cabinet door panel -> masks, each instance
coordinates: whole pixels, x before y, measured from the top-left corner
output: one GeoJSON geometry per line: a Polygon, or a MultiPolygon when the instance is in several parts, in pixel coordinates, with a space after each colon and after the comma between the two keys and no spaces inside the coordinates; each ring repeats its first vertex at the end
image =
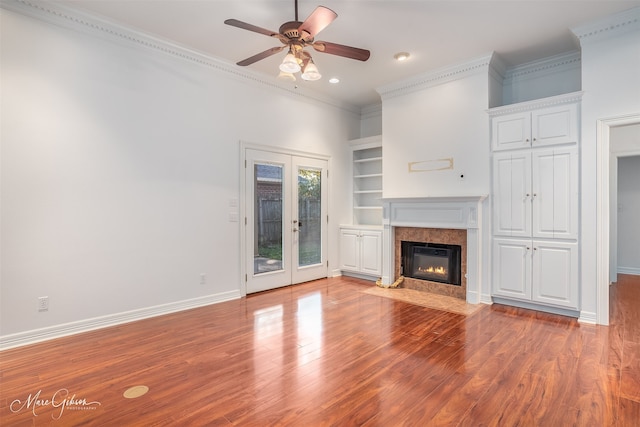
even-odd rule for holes
{"type": "Polygon", "coordinates": [[[511,179],[512,171],[511,153],[508,154],[495,154],[493,161],[493,204],[494,234],[498,235],[511,236],[512,223],[511,219],[512,205],[512,183],[511,179]]]}
{"type": "Polygon", "coordinates": [[[502,153],[494,155],[493,180],[493,203],[494,235],[531,237],[531,158],[529,153],[517,152],[515,153],[502,153]]]}
{"type": "Polygon", "coordinates": [[[554,189],[555,185],[554,174],[554,150],[546,150],[541,152],[535,152],[532,159],[533,165],[532,196],[533,220],[533,236],[553,238],[554,228],[554,216],[553,212],[554,204],[554,189]]]}
{"type": "Polygon", "coordinates": [[[514,153],[512,156],[512,172],[511,179],[512,191],[511,189],[512,199],[511,226],[512,236],[527,237],[531,237],[531,155],[528,153],[514,153]]]}
{"type": "Polygon", "coordinates": [[[566,149],[557,149],[534,152],[532,161],[533,165],[533,237],[544,238],[577,238],[578,198],[578,161],[577,148],[568,148],[566,149]]]}
{"type": "Polygon", "coordinates": [[[555,150],[554,157],[554,191],[553,210],[554,238],[570,238],[575,239],[578,235],[578,182],[579,178],[578,171],[578,155],[577,148],[571,148],[569,149],[555,150]]]}
{"type": "Polygon", "coordinates": [[[342,229],[340,232],[340,266],[341,270],[356,271],[360,270],[360,249],[359,234],[358,230],[342,229]]]}
{"type": "Polygon", "coordinates": [[[381,251],[381,233],[373,231],[371,232],[362,232],[361,237],[361,269],[362,273],[380,276],[381,274],[381,264],[382,260],[381,251]]]}
{"type": "Polygon", "coordinates": [[[531,113],[532,127],[532,146],[537,146],[577,142],[578,127],[577,124],[577,106],[574,104],[566,105],[538,110],[531,113]]]}
{"type": "Polygon", "coordinates": [[[493,247],[493,292],[495,295],[526,300],[531,300],[531,260],[530,249],[531,241],[523,240],[511,240],[495,239],[493,247]]]}
{"type": "Polygon", "coordinates": [[[532,264],[533,268],[533,292],[532,301],[576,309],[578,304],[578,264],[577,243],[538,242],[534,241],[534,247],[532,264]]]}
{"type": "Polygon", "coordinates": [[[494,118],[492,121],[492,145],[494,151],[521,148],[530,146],[531,125],[530,118],[530,112],[522,113],[512,114],[494,118]]]}

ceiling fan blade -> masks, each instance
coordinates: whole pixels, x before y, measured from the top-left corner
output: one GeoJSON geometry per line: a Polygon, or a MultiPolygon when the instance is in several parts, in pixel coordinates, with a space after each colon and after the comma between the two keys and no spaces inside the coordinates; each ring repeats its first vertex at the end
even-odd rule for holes
{"type": "Polygon", "coordinates": [[[236,64],[242,66],[247,66],[252,64],[260,60],[264,59],[277,53],[284,49],[285,46],[271,48],[255,55],[241,61],[236,64]]]}
{"type": "Polygon", "coordinates": [[[333,43],[322,41],[318,41],[312,44],[313,48],[317,51],[330,54],[358,60],[363,61],[367,61],[370,56],[370,51],[368,50],[333,43]]]}
{"type": "Polygon", "coordinates": [[[225,24],[239,28],[251,31],[269,36],[277,36],[280,34],[277,32],[266,29],[234,19],[228,19],[224,21],[225,24]]]}
{"type": "Polygon", "coordinates": [[[312,39],[316,35],[330,24],[338,15],[332,10],[323,6],[318,6],[300,26],[298,30],[301,35],[304,34],[304,38],[308,40],[312,39]]]}

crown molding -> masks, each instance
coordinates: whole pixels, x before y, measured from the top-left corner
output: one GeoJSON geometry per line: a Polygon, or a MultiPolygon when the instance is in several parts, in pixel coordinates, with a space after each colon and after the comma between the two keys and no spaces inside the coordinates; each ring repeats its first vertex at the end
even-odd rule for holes
{"type": "Polygon", "coordinates": [[[498,54],[494,53],[493,54],[490,61],[489,67],[489,71],[490,75],[495,79],[499,80],[503,80],[508,70],[508,66],[498,54]]]}
{"type": "Polygon", "coordinates": [[[640,31],[640,7],[636,7],[607,17],[590,23],[572,28],[571,30],[580,41],[581,45],[587,42],[594,42],[602,40],[632,31],[640,31]]]}
{"type": "Polygon", "coordinates": [[[540,77],[544,75],[555,74],[562,71],[579,68],[581,67],[581,53],[578,51],[575,51],[553,56],[536,61],[531,62],[512,67],[507,69],[505,75],[505,85],[512,81],[521,81],[540,77]]]}
{"type": "Polygon", "coordinates": [[[287,85],[279,81],[276,77],[272,79],[247,69],[241,69],[235,65],[201,52],[180,45],[174,42],[149,35],[137,30],[132,29],[118,23],[80,11],[52,1],[40,2],[25,0],[0,0],[0,7],[42,21],[86,34],[128,45],[136,48],[171,56],[177,59],[206,67],[226,76],[271,89],[297,98],[338,108],[357,115],[361,115],[361,108],[323,95],[310,89],[287,85]]]}
{"type": "Polygon", "coordinates": [[[487,111],[490,117],[498,116],[506,114],[518,113],[538,109],[561,105],[580,102],[584,92],[580,91],[570,93],[524,102],[492,108],[487,111]]]}
{"type": "Polygon", "coordinates": [[[494,54],[490,54],[464,63],[432,71],[407,79],[394,83],[376,88],[376,90],[381,96],[383,100],[404,95],[450,82],[457,80],[482,72],[487,72],[494,54]]]}
{"type": "Polygon", "coordinates": [[[382,114],[382,104],[380,103],[375,103],[377,104],[372,104],[362,107],[361,113],[361,117],[362,119],[366,119],[376,117],[380,117],[382,114]]]}

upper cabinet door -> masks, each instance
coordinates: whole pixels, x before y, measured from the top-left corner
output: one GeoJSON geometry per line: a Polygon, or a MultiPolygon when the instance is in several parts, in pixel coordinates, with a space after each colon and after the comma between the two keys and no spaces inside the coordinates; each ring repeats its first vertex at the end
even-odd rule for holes
{"type": "Polygon", "coordinates": [[[524,148],[531,146],[531,112],[525,112],[495,117],[492,121],[492,149],[495,151],[524,148]]]}
{"type": "Polygon", "coordinates": [[[578,135],[577,104],[569,104],[537,110],[531,113],[531,136],[532,146],[542,146],[555,144],[574,143],[578,142],[578,135]]]}

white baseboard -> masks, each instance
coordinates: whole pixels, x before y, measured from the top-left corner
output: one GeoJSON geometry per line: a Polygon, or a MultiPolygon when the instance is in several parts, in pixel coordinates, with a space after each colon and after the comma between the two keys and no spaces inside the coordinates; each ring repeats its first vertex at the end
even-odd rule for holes
{"type": "Polygon", "coordinates": [[[480,297],[480,303],[488,305],[492,305],[493,304],[493,300],[490,294],[481,294],[480,297]]]}
{"type": "Polygon", "coordinates": [[[331,270],[330,277],[338,277],[342,276],[342,271],[338,269],[331,270]]]}
{"type": "Polygon", "coordinates": [[[212,295],[140,309],[82,320],[8,335],[0,336],[0,350],[4,350],[57,338],[131,322],[172,313],[205,306],[241,298],[240,291],[231,291],[212,295]]]}
{"type": "Polygon", "coordinates": [[[620,274],[639,275],[640,275],[640,268],[632,267],[622,267],[618,266],[617,273],[620,274]]]}
{"type": "Polygon", "coordinates": [[[597,315],[595,312],[591,312],[581,311],[578,320],[578,322],[588,324],[597,324],[597,315]]]}

